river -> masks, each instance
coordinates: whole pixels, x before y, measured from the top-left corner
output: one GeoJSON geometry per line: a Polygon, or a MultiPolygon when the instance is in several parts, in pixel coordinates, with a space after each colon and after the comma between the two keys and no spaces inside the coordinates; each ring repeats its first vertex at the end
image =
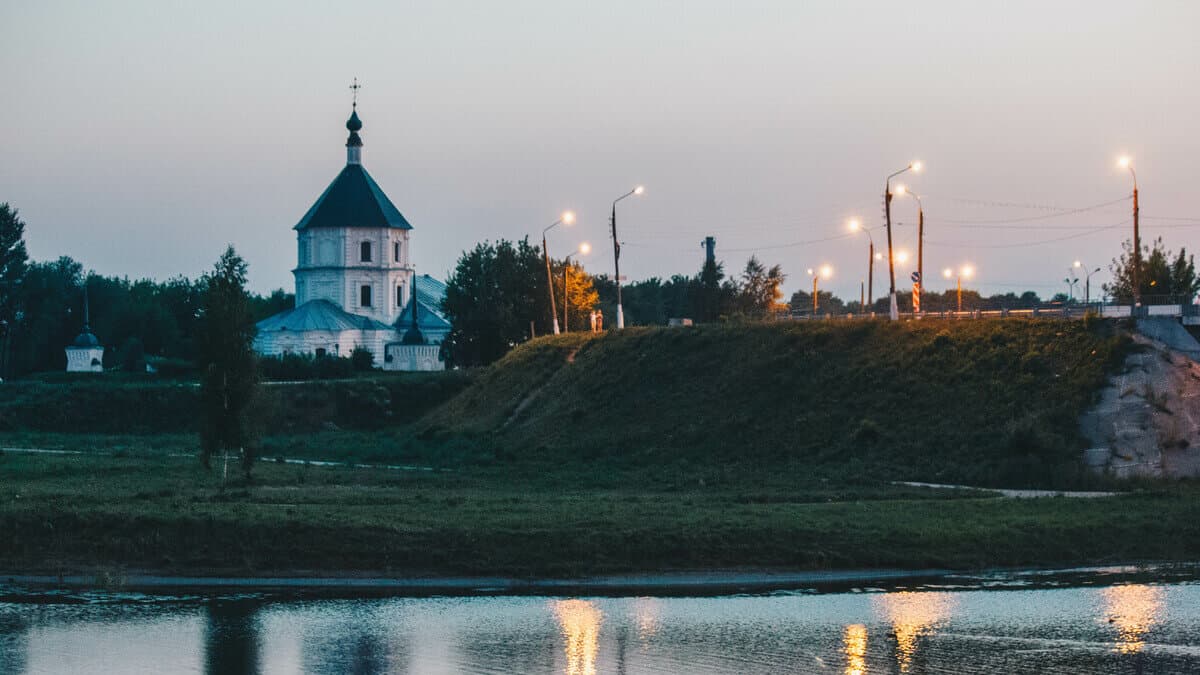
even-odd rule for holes
{"type": "Polygon", "coordinates": [[[755,595],[711,597],[552,597],[298,598],[265,595],[160,595],[32,591],[0,586],[0,673],[564,673],[841,673],[1200,673],[1200,582],[1195,577],[1102,570],[1059,575],[1012,575],[950,579],[914,587],[810,589],[755,595]]]}

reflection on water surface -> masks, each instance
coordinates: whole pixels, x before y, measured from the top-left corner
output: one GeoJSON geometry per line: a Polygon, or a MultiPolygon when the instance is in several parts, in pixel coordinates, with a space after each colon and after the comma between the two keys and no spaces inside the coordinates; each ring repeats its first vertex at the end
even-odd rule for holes
{"type": "Polygon", "coordinates": [[[1013,590],[929,590],[880,593],[784,594],[711,598],[570,598],[502,597],[291,601],[233,600],[55,603],[0,603],[0,672],[7,673],[440,673],[751,673],[804,672],[858,675],[893,673],[1200,673],[1200,584],[1183,583],[1013,590]]]}

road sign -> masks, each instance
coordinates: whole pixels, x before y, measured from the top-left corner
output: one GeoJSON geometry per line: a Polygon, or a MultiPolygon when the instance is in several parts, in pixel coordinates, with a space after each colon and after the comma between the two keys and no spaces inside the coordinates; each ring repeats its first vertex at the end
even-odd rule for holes
{"type": "Polygon", "coordinates": [[[912,302],[914,314],[920,314],[921,310],[920,305],[920,283],[914,283],[913,286],[912,302]]]}
{"type": "Polygon", "coordinates": [[[921,280],[921,276],[919,272],[913,271],[910,276],[913,283],[915,284],[919,284],[921,280]]]}

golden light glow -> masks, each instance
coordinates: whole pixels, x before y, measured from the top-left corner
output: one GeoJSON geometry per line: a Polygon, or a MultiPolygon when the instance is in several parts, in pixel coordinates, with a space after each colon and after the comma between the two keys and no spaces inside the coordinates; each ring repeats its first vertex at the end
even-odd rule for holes
{"type": "Polygon", "coordinates": [[[833,268],[829,265],[823,265],[820,269],[820,276],[825,279],[830,279],[833,273],[833,268]]]}
{"type": "Polygon", "coordinates": [[[968,264],[963,266],[960,271],[961,276],[964,278],[969,278],[973,276],[975,270],[972,266],[968,264]]]}
{"type": "Polygon", "coordinates": [[[638,185],[633,191],[635,195],[641,195],[643,194],[645,190],[644,186],[640,185],[638,185]]]}
{"type": "Polygon", "coordinates": [[[587,242],[582,242],[579,247],[579,253],[583,255],[589,254],[591,250],[591,245],[587,242]]]}
{"type": "Polygon", "coordinates": [[[954,608],[955,601],[953,596],[947,593],[902,591],[876,595],[874,600],[892,624],[896,643],[896,657],[900,672],[909,672],[921,636],[926,635],[949,617],[954,608]]]}
{"type": "Polygon", "coordinates": [[[568,675],[595,675],[599,643],[599,630],[604,614],[590,601],[572,599],[555,601],[553,608],[565,641],[566,667],[564,672],[568,675]]]}
{"type": "Polygon", "coordinates": [[[1082,267],[1082,265],[1081,261],[1077,260],[1073,262],[1073,266],[1074,268],[1078,268],[1082,267]]]}
{"type": "Polygon", "coordinates": [[[900,196],[904,196],[907,192],[907,187],[902,184],[898,184],[894,190],[894,194],[900,196]]]}
{"type": "Polygon", "coordinates": [[[882,252],[877,252],[875,255],[875,259],[880,261],[884,258],[882,252]]]}
{"type": "Polygon", "coordinates": [[[1121,156],[1118,160],[1118,166],[1123,169],[1127,169],[1131,166],[1132,162],[1132,157],[1125,155],[1127,156],[1121,156]]]}
{"type": "Polygon", "coordinates": [[[909,256],[908,252],[904,250],[900,250],[895,253],[895,261],[901,264],[907,262],[909,256]]]}
{"type": "Polygon", "coordinates": [[[807,274],[811,276],[814,272],[813,268],[808,268],[806,271],[807,274]]]}
{"type": "Polygon", "coordinates": [[[863,624],[853,624],[846,626],[843,637],[843,649],[846,659],[845,675],[865,675],[866,669],[867,629],[863,624]]]}
{"type": "Polygon", "coordinates": [[[850,219],[847,224],[848,228],[851,232],[858,232],[861,228],[861,222],[857,219],[850,219]]]}
{"type": "Polygon", "coordinates": [[[943,271],[943,276],[947,279],[953,278],[954,274],[952,268],[945,268],[943,271]]]}
{"type": "Polygon", "coordinates": [[[923,168],[923,163],[919,160],[915,160],[910,165],[913,171],[917,173],[921,172],[923,168]]]}
{"type": "Polygon", "coordinates": [[[572,225],[575,221],[575,215],[573,211],[564,211],[561,217],[561,221],[566,225],[572,225]]]}
{"type": "Polygon", "coordinates": [[[1132,654],[1140,652],[1144,646],[1144,637],[1157,621],[1162,609],[1162,590],[1157,587],[1142,585],[1122,585],[1102,589],[1107,622],[1116,628],[1118,641],[1116,648],[1117,653],[1132,654]]]}

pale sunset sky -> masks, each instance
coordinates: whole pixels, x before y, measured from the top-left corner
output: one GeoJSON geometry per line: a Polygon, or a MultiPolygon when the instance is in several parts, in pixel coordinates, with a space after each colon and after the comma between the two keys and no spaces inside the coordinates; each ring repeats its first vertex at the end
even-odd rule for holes
{"type": "MultiPolygon", "coordinates": [[[[622,272],[632,279],[695,273],[702,263],[701,239],[712,234],[727,272],[738,272],[752,253],[788,273],[787,292],[808,286],[804,268],[830,263],[835,277],[824,286],[855,300],[866,271],[866,237],[843,237],[848,217],[880,226],[884,176],[919,158],[926,170],[899,179],[922,195],[926,210],[926,288],[942,289],[941,268],[968,262],[979,270],[975,285],[987,293],[1032,289],[1047,297],[1058,291],[1073,259],[1106,271],[1093,277],[1093,289],[1108,279],[1107,266],[1131,231],[1130,176],[1115,166],[1118,155],[1132,155],[1141,187],[1144,239],[1162,237],[1169,248],[1200,249],[1200,219],[1194,203],[1200,174],[1200,1],[987,2],[527,1],[493,2],[5,2],[0,6],[0,198],[21,210],[33,258],[73,257],[102,274],[153,278],[201,274],[230,242],[249,260],[253,289],[292,288],[294,225],[343,166],[351,79],[359,77],[365,166],[413,225],[413,255],[418,271],[445,278],[461,251],[484,239],[534,237],[565,208],[578,212],[579,225],[552,233],[551,252],[563,255],[587,239],[596,249],[584,262],[592,272],[613,272],[607,221],[611,200],[640,183],[647,193],[621,202],[622,272]]],[[[896,245],[916,253],[916,210],[911,198],[895,200],[896,245]]],[[[885,290],[886,265],[876,273],[876,296],[885,290]]],[[[898,267],[898,286],[905,286],[912,263],[898,267]]]]}

